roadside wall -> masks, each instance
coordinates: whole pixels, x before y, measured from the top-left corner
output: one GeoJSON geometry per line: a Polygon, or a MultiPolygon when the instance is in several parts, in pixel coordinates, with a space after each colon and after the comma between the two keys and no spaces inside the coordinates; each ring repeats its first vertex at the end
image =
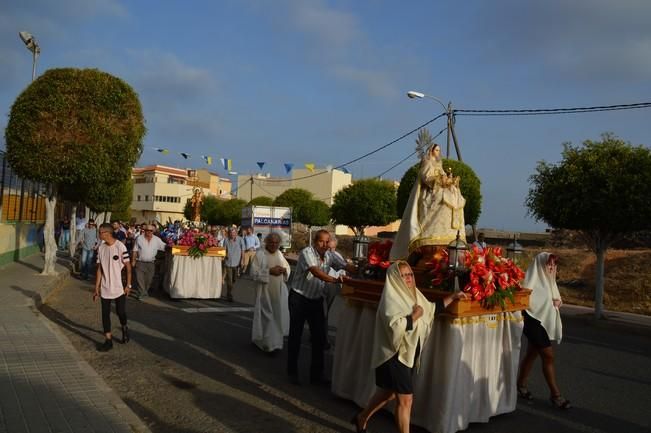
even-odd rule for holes
{"type": "Polygon", "coordinates": [[[38,237],[40,224],[26,223],[0,223],[0,267],[17,260],[39,252],[38,237]]]}

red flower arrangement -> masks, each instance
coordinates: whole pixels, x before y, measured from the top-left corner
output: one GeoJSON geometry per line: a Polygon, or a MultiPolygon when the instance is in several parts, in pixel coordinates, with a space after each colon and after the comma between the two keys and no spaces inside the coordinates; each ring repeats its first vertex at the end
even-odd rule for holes
{"type": "MultiPolygon", "coordinates": [[[[462,290],[470,295],[472,300],[479,301],[483,307],[489,309],[499,304],[503,310],[506,306],[506,299],[515,304],[514,292],[521,289],[520,281],[524,278],[524,273],[511,259],[502,257],[502,249],[498,247],[490,248],[481,251],[474,245],[471,250],[466,253],[465,260],[465,266],[469,271],[466,277],[467,281],[462,290]]],[[[448,270],[449,257],[446,250],[441,249],[436,253],[432,262],[428,263],[432,270],[433,278],[432,283],[433,287],[439,287],[455,275],[448,270]]]]}
{"type": "Polygon", "coordinates": [[[368,257],[368,264],[371,266],[376,266],[382,269],[388,269],[391,264],[389,260],[391,248],[392,248],[393,242],[388,240],[382,242],[378,241],[369,244],[368,257]]]}
{"type": "Polygon", "coordinates": [[[178,241],[177,244],[183,246],[189,246],[188,255],[194,258],[199,258],[205,255],[208,248],[218,246],[218,242],[211,234],[191,231],[186,231],[178,241]]]}

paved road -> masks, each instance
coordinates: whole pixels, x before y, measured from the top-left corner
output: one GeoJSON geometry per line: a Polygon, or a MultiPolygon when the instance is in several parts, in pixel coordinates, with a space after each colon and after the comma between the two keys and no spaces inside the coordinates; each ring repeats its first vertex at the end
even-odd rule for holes
{"type": "MultiPolygon", "coordinates": [[[[335,397],[326,389],[306,385],[299,387],[287,383],[285,375],[285,352],[273,358],[262,353],[250,343],[251,310],[253,287],[250,281],[240,279],[235,294],[236,304],[207,300],[171,301],[165,295],[141,303],[130,300],[127,306],[133,341],[127,345],[119,345],[109,354],[95,352],[94,344],[102,340],[99,306],[91,302],[90,285],[72,279],[65,286],[51,295],[42,309],[43,313],[61,327],[81,354],[149,427],[154,432],[336,432],[353,431],[347,421],[357,409],[353,403],[335,397]]],[[[522,431],[527,432],[651,432],[651,328],[607,323],[594,324],[581,314],[568,314],[564,321],[565,339],[557,351],[558,376],[564,392],[576,407],[568,412],[556,411],[547,402],[547,394],[539,371],[535,371],[530,387],[536,398],[532,404],[519,403],[517,412],[493,418],[489,424],[472,424],[468,432],[522,431]]],[[[373,418],[369,429],[374,432],[395,432],[389,413],[373,418]]],[[[301,357],[305,382],[309,352],[305,347],[301,357]]],[[[331,321],[336,322],[338,308],[335,303],[331,321]]]]}

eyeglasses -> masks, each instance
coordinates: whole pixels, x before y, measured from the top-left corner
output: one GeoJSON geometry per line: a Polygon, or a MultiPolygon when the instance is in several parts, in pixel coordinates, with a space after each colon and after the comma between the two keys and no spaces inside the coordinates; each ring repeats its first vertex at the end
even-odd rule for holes
{"type": "Polygon", "coordinates": [[[415,275],[411,272],[409,273],[404,273],[400,274],[402,278],[407,277],[412,277],[415,275]]]}
{"type": "Polygon", "coordinates": [[[147,229],[143,230],[146,232],[153,232],[153,230],[147,229]]]}

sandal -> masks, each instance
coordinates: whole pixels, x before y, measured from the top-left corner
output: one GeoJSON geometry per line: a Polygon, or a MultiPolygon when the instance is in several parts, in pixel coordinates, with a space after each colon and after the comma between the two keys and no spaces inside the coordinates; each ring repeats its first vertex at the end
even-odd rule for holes
{"type": "Polygon", "coordinates": [[[557,408],[557,409],[564,410],[570,409],[571,407],[570,401],[566,399],[560,395],[552,397],[550,397],[550,400],[553,406],[557,408]]]}
{"type": "Polygon", "coordinates": [[[528,387],[522,387],[518,386],[517,389],[518,397],[519,397],[526,400],[533,400],[533,396],[531,392],[526,388],[528,387]]]}

